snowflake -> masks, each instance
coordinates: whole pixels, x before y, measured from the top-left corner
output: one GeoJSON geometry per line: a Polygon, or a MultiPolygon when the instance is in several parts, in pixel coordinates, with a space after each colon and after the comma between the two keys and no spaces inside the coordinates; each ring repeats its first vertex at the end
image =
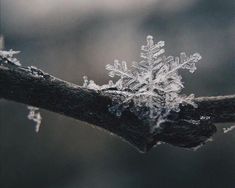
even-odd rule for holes
{"type": "Polygon", "coordinates": [[[87,77],[84,77],[84,87],[91,89],[100,90],[103,94],[112,96],[114,104],[110,109],[111,112],[115,112],[119,117],[125,109],[130,108],[130,110],[136,114],[141,118],[145,117],[156,122],[155,127],[159,127],[160,124],[165,121],[170,112],[179,112],[181,105],[189,104],[195,107],[197,106],[193,101],[195,95],[192,94],[188,96],[179,94],[183,88],[182,78],[178,72],[179,69],[188,69],[190,73],[193,73],[196,69],[195,63],[199,61],[201,58],[200,54],[196,53],[192,55],[188,56],[183,52],[179,57],[168,56],[164,55],[165,51],[163,48],[165,44],[165,41],[160,41],[154,45],[153,36],[147,36],[147,44],[141,47],[141,55],[142,61],[138,62],[133,62],[129,70],[125,61],[121,61],[115,60],[113,65],[109,64],[105,66],[109,73],[109,77],[119,77],[119,80],[115,84],[111,81],[106,85],[100,86],[96,85],[94,81],[88,81],[87,77]]]}

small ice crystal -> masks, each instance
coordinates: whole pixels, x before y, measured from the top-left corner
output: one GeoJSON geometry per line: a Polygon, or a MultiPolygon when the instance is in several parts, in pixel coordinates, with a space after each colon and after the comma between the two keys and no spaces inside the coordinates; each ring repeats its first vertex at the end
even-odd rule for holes
{"type": "Polygon", "coordinates": [[[231,126],[227,128],[223,128],[223,132],[226,133],[227,133],[233,130],[234,128],[235,130],[235,125],[234,125],[232,126],[231,126]]]}
{"type": "Polygon", "coordinates": [[[42,71],[36,67],[34,66],[29,66],[27,67],[30,72],[31,75],[35,77],[40,78],[38,77],[43,78],[45,76],[43,71],[42,71]]]}
{"type": "Polygon", "coordinates": [[[28,106],[29,111],[28,118],[30,120],[34,120],[32,121],[36,122],[35,128],[35,132],[39,132],[40,127],[42,118],[40,113],[39,110],[38,112],[39,108],[31,106],[28,106]]]}
{"type": "Polygon", "coordinates": [[[12,57],[16,54],[20,53],[20,51],[13,51],[12,49],[8,51],[4,51],[0,50],[0,60],[4,60],[5,63],[9,63],[13,64],[17,66],[21,66],[20,62],[16,58],[12,57]]]}

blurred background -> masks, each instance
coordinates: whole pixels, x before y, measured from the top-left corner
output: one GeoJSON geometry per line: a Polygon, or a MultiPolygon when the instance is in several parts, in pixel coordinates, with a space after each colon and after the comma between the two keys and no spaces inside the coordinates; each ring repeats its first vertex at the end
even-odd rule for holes
{"type": "MultiPolygon", "coordinates": [[[[164,40],[166,44],[166,54],[176,56],[184,50],[188,55],[198,51],[203,58],[197,65],[198,70],[192,75],[188,73],[182,72],[185,83],[185,94],[194,93],[198,96],[226,95],[235,93],[235,1],[231,0],[216,1],[212,0],[117,0],[0,0],[0,35],[5,37],[5,49],[21,50],[18,56],[24,66],[33,65],[59,78],[81,85],[83,76],[86,75],[100,84],[106,83],[109,79],[105,70],[105,65],[116,59],[131,61],[139,61],[140,46],[145,42],[146,35],[151,34],[157,40],[164,40]]],[[[219,124],[214,140],[195,152],[167,145],[161,145],[146,154],[140,154],[133,148],[116,137],[110,135],[106,132],[95,129],[85,123],[40,109],[43,119],[39,133],[34,132],[34,122],[27,120],[28,111],[25,105],[0,99],[0,188],[132,188],[168,188],[172,187],[183,188],[235,188],[235,130],[223,135],[221,129],[233,124],[219,124]]]]}

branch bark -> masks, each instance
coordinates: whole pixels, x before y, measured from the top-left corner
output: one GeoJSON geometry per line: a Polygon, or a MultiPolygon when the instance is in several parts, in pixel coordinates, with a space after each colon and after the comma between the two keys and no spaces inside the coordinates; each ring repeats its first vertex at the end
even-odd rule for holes
{"type": "Polygon", "coordinates": [[[112,104],[111,98],[107,96],[103,96],[100,92],[93,91],[71,83],[62,80],[54,77],[34,67],[29,67],[17,66],[0,60],[0,97],[9,100],[11,100],[29,105],[35,106],[83,121],[87,122],[97,127],[99,127],[117,135],[134,146],[141,152],[146,152],[159,142],[164,142],[181,147],[192,148],[204,143],[216,132],[216,128],[213,123],[222,122],[235,122],[235,95],[211,97],[199,97],[194,100],[198,104],[198,108],[194,108],[190,106],[181,106],[181,112],[172,114],[170,118],[172,121],[166,122],[161,125],[162,129],[152,132],[149,120],[141,120],[128,110],[123,113],[121,117],[117,117],[109,112],[108,109],[112,104]]]}

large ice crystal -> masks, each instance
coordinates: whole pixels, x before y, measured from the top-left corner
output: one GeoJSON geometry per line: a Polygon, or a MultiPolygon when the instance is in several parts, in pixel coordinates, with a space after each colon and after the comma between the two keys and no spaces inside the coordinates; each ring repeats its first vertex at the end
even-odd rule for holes
{"type": "Polygon", "coordinates": [[[178,69],[188,69],[190,73],[193,73],[196,69],[195,63],[199,61],[201,58],[200,54],[196,53],[187,57],[186,53],[182,52],[179,57],[168,56],[164,55],[165,51],[164,49],[165,41],[160,41],[155,44],[152,36],[147,36],[147,44],[141,47],[141,55],[142,61],[138,62],[133,62],[130,69],[127,66],[127,62],[115,60],[113,65],[109,64],[105,66],[109,73],[109,77],[119,77],[119,80],[114,84],[111,80],[108,85],[99,86],[94,83],[94,81],[88,81],[87,77],[84,77],[85,81],[84,86],[90,89],[101,90],[103,94],[110,95],[113,99],[114,105],[110,107],[110,111],[115,112],[119,117],[126,108],[130,108],[130,111],[134,112],[141,118],[148,118],[157,122],[154,126],[159,126],[161,122],[165,121],[170,112],[174,111],[177,112],[180,110],[180,105],[189,104],[195,107],[197,106],[193,101],[195,95],[192,94],[188,96],[180,94],[181,91],[184,87],[182,82],[182,78],[179,74],[178,69]]]}

